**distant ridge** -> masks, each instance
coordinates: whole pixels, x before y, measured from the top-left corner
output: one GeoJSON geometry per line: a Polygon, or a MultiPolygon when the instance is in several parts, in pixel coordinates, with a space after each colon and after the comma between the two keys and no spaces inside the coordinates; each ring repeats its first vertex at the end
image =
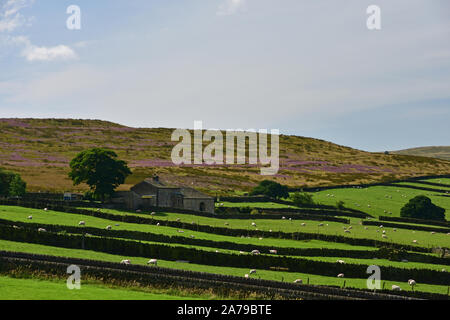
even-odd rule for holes
{"type": "Polygon", "coordinates": [[[392,151],[391,153],[404,155],[408,155],[428,157],[437,158],[446,160],[450,160],[450,146],[428,146],[426,147],[420,147],[401,150],[396,151],[392,151]]]}

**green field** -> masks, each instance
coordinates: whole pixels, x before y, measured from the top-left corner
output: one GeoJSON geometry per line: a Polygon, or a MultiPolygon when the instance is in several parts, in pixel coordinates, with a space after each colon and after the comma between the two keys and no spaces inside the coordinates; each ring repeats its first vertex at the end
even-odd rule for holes
{"type": "Polygon", "coordinates": [[[375,186],[373,187],[358,189],[360,188],[331,189],[312,193],[314,201],[321,204],[330,205],[335,205],[339,201],[343,201],[345,206],[351,208],[363,211],[375,217],[382,216],[388,216],[389,212],[393,213],[389,216],[400,217],[400,209],[412,198],[419,195],[424,195],[430,198],[434,204],[446,209],[446,219],[450,221],[450,197],[443,197],[437,192],[425,191],[395,186],[375,186]]]}
{"type": "MultiPolygon", "coordinates": [[[[119,262],[124,259],[130,259],[132,264],[139,264],[146,265],[148,258],[122,256],[93,251],[77,249],[69,249],[50,246],[39,245],[0,240],[0,250],[5,250],[48,255],[66,257],[97,260],[112,262],[119,262]]],[[[366,279],[361,279],[349,278],[343,279],[332,277],[308,274],[277,271],[265,270],[257,270],[255,277],[263,279],[291,282],[299,278],[305,281],[309,278],[309,283],[317,285],[333,285],[342,286],[345,280],[347,287],[360,288],[366,288],[366,279]]],[[[225,267],[209,266],[187,263],[182,263],[158,259],[158,266],[177,269],[230,275],[237,276],[244,276],[251,269],[225,267]]],[[[419,284],[416,288],[416,290],[427,292],[431,292],[445,294],[447,290],[447,286],[443,286],[424,284],[419,284]]],[[[390,288],[393,284],[399,285],[403,290],[409,290],[408,285],[393,281],[385,281],[386,288],[390,288]]]]}

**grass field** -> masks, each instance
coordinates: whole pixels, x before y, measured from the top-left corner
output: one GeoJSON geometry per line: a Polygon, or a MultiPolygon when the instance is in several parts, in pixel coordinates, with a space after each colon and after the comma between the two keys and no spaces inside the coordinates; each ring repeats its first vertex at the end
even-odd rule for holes
{"type": "MultiPolygon", "coordinates": [[[[0,250],[16,251],[30,253],[43,254],[55,256],[68,257],[97,260],[113,262],[119,262],[124,259],[130,259],[133,264],[140,264],[145,265],[149,258],[122,256],[93,251],[77,249],[70,249],[48,246],[0,240],[0,250]]],[[[361,279],[349,278],[343,279],[332,277],[308,274],[277,271],[265,270],[257,270],[255,277],[263,279],[292,282],[296,279],[300,278],[306,281],[309,277],[309,283],[317,285],[331,285],[342,286],[345,279],[347,287],[362,288],[366,288],[366,283],[367,279],[361,279]]],[[[162,260],[158,260],[158,266],[177,269],[230,275],[237,276],[244,276],[244,274],[249,273],[249,269],[239,268],[208,266],[189,263],[182,263],[162,260]]],[[[446,294],[447,290],[447,286],[443,286],[424,284],[419,284],[415,289],[420,291],[446,294]]],[[[393,281],[385,281],[386,288],[390,288],[393,284],[399,285],[404,290],[409,290],[408,285],[393,281]]]]}
{"type": "Polygon", "coordinates": [[[446,219],[450,221],[450,197],[443,197],[437,192],[425,191],[394,186],[373,186],[375,187],[361,188],[331,189],[312,193],[315,202],[328,205],[335,205],[339,201],[343,201],[345,206],[351,208],[363,211],[376,217],[381,216],[387,216],[391,212],[391,216],[400,217],[400,209],[412,198],[419,195],[424,195],[430,198],[434,204],[446,209],[446,219]]]}
{"type": "MultiPolygon", "coordinates": [[[[351,225],[334,222],[327,222],[319,228],[319,222],[315,221],[297,220],[242,220],[232,219],[224,221],[221,219],[198,217],[198,221],[202,218],[204,223],[196,223],[225,227],[224,223],[229,223],[229,228],[235,228],[253,230],[296,232],[319,233],[357,238],[373,239],[383,241],[387,243],[393,242],[411,245],[413,240],[417,240],[417,245],[426,247],[437,246],[447,246],[450,240],[450,236],[444,233],[437,233],[433,235],[425,231],[415,231],[403,229],[398,229],[395,233],[392,228],[384,228],[388,238],[383,240],[381,230],[376,226],[364,226],[360,224],[361,219],[351,219],[351,225]],[[353,226],[350,233],[344,233],[343,227],[353,226]],[[256,227],[252,227],[252,222],[256,222],[256,227]],[[303,227],[301,223],[307,224],[303,227]],[[205,219],[209,219],[206,223],[205,219]]],[[[87,226],[101,228],[111,225],[116,230],[129,230],[176,236],[195,237],[199,239],[205,239],[219,241],[230,241],[238,243],[270,246],[277,247],[302,247],[302,242],[294,240],[268,238],[258,239],[260,238],[236,237],[226,236],[200,232],[190,230],[180,233],[178,228],[152,225],[120,222],[83,215],[7,206],[0,206],[0,218],[14,221],[73,226],[78,226],[79,221],[85,221],[87,226]],[[31,221],[26,218],[30,215],[34,216],[31,221]]],[[[186,219],[186,225],[196,220],[186,219]]],[[[332,243],[333,248],[337,245],[332,243]]]]}
{"type": "Polygon", "coordinates": [[[92,281],[84,282],[79,290],[75,289],[71,290],[67,288],[65,280],[51,280],[35,278],[30,278],[26,279],[20,278],[13,278],[5,276],[0,276],[0,288],[6,288],[6,290],[0,290],[0,300],[184,300],[211,299],[207,296],[198,296],[193,295],[189,296],[176,295],[154,292],[155,290],[146,290],[142,288],[126,288],[115,286],[107,286],[101,283],[97,283],[92,281]]]}

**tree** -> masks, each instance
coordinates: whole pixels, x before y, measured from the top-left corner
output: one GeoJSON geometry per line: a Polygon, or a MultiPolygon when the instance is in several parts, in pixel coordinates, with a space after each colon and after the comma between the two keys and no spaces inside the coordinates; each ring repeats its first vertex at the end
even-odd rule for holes
{"type": "Polygon", "coordinates": [[[295,192],[291,197],[294,204],[294,205],[298,207],[310,205],[314,205],[313,196],[310,194],[303,192],[295,192]]]}
{"type": "Polygon", "coordinates": [[[18,195],[18,196],[23,195],[24,192],[25,194],[25,190],[26,184],[22,180],[19,174],[17,174],[13,172],[7,171],[0,168],[0,196],[2,196],[7,197],[11,195],[15,196],[18,195]],[[13,190],[11,188],[12,183],[13,185],[13,190]],[[12,195],[10,191],[14,191],[12,195]],[[23,191],[21,187],[19,186],[22,185],[23,189],[23,191]],[[16,194],[16,190],[18,193],[20,194],[16,194]]]}
{"type": "Polygon", "coordinates": [[[437,220],[445,220],[445,209],[437,206],[431,202],[431,199],[425,196],[421,195],[413,198],[406,204],[401,209],[400,216],[402,217],[422,219],[437,220]]]}
{"type": "Polygon", "coordinates": [[[116,188],[125,181],[126,177],[132,174],[125,161],[117,160],[117,154],[113,151],[100,148],[93,148],[79,153],[70,163],[71,172],[70,170],[69,175],[75,185],[82,183],[88,184],[95,198],[100,199],[103,203],[107,196],[111,196],[116,188]]]}
{"type": "Polygon", "coordinates": [[[288,190],[287,186],[284,186],[276,182],[269,180],[265,180],[259,183],[259,185],[253,189],[250,195],[263,195],[274,198],[278,199],[279,198],[288,198],[289,196],[288,190]]]}
{"type": "Polygon", "coordinates": [[[15,174],[10,184],[9,189],[9,196],[13,196],[18,197],[23,196],[26,192],[26,182],[21,179],[20,175],[16,174],[15,174]]]}

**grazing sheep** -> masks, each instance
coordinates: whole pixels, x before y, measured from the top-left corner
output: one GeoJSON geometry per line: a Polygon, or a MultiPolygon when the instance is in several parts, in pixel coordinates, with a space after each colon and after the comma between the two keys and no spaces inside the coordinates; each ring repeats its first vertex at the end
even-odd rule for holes
{"type": "Polygon", "coordinates": [[[365,230],[368,230],[368,227],[364,227],[365,230]]]}
{"type": "Polygon", "coordinates": [[[277,254],[277,250],[270,250],[268,251],[272,254],[277,254]]]}
{"type": "Polygon", "coordinates": [[[388,237],[384,234],[383,233],[382,238],[386,238],[388,237]]]}
{"type": "Polygon", "coordinates": [[[381,232],[384,234],[387,232],[384,230],[381,232]]]}
{"type": "Polygon", "coordinates": [[[392,290],[397,291],[401,291],[401,288],[400,287],[396,285],[392,285],[392,290]]]}
{"type": "Polygon", "coordinates": [[[139,213],[143,212],[139,209],[135,211],[138,213],[139,213]]]}
{"type": "Polygon", "coordinates": [[[177,218],[176,221],[179,222],[180,222],[180,218],[177,218]]]}
{"type": "Polygon", "coordinates": [[[256,223],[255,224],[253,221],[251,225],[256,227],[256,223]]]}
{"type": "Polygon", "coordinates": [[[81,225],[85,225],[85,221],[80,221],[79,223],[80,227],[81,225]]]}
{"type": "Polygon", "coordinates": [[[219,250],[215,250],[216,253],[219,253],[219,250]]]}
{"type": "Polygon", "coordinates": [[[48,208],[44,208],[44,211],[48,211],[48,208]]]}
{"type": "Polygon", "coordinates": [[[262,240],[264,238],[260,237],[259,236],[259,240],[262,240]]]}
{"type": "Polygon", "coordinates": [[[352,226],[349,226],[348,229],[352,229],[352,226]]]}
{"type": "Polygon", "coordinates": [[[301,223],[301,226],[306,226],[306,223],[301,223]]]}
{"type": "Polygon", "coordinates": [[[411,287],[413,289],[415,288],[413,287],[417,284],[415,280],[411,279],[410,280],[409,278],[408,283],[411,287]]]}
{"type": "Polygon", "coordinates": [[[381,228],[383,228],[383,225],[378,226],[381,228]]]}
{"type": "Polygon", "coordinates": [[[121,263],[122,264],[130,265],[131,263],[131,261],[127,259],[126,260],[122,260],[121,263]]]}
{"type": "Polygon", "coordinates": [[[444,268],[440,271],[445,272],[446,272],[446,269],[444,268]]]}
{"type": "Polygon", "coordinates": [[[184,231],[182,230],[178,230],[179,233],[184,233],[184,231]]]}
{"type": "Polygon", "coordinates": [[[269,231],[270,232],[272,232],[271,228],[269,231]]]}
{"type": "Polygon", "coordinates": [[[407,263],[409,261],[407,259],[403,259],[400,261],[407,263]]]}
{"type": "Polygon", "coordinates": [[[46,229],[42,228],[40,228],[39,227],[38,232],[46,232],[46,229]]]}
{"type": "Polygon", "coordinates": [[[413,240],[412,242],[416,244],[418,243],[417,240],[413,240]]]}
{"type": "Polygon", "coordinates": [[[195,238],[195,236],[194,235],[190,235],[191,238],[195,238]]]}
{"type": "Polygon", "coordinates": [[[432,233],[431,231],[431,234],[435,234],[434,230],[432,233]]]}
{"type": "Polygon", "coordinates": [[[395,232],[398,230],[395,228],[392,230],[395,232]]]}
{"type": "Polygon", "coordinates": [[[256,270],[255,269],[251,269],[249,274],[256,274],[256,270]]]}
{"type": "Polygon", "coordinates": [[[109,225],[105,228],[107,230],[111,230],[113,228],[109,225]]]}
{"type": "Polygon", "coordinates": [[[28,219],[31,220],[32,218],[31,214],[29,217],[28,215],[28,219]]]}
{"type": "Polygon", "coordinates": [[[336,276],[339,278],[344,278],[344,274],[342,273],[341,273],[336,276]]]}
{"type": "Polygon", "coordinates": [[[245,254],[245,252],[243,251],[238,252],[241,254],[245,254]]]}
{"type": "Polygon", "coordinates": [[[229,222],[228,224],[227,222],[223,225],[228,226],[229,226],[229,222]]]}
{"type": "Polygon", "coordinates": [[[160,226],[160,223],[157,223],[156,226],[160,226]]]}
{"type": "Polygon", "coordinates": [[[303,284],[302,279],[298,279],[294,280],[294,283],[298,284],[302,284],[302,282],[303,284]]]}
{"type": "Polygon", "coordinates": [[[244,277],[246,278],[249,278],[249,275],[247,274],[246,273],[244,277]]]}
{"type": "Polygon", "coordinates": [[[344,230],[345,233],[350,233],[350,231],[348,230],[344,230]]]}
{"type": "Polygon", "coordinates": [[[251,253],[255,255],[259,255],[260,254],[259,250],[252,250],[251,253]]]}
{"type": "Polygon", "coordinates": [[[99,208],[95,211],[100,212],[100,209],[99,208]]]}
{"type": "Polygon", "coordinates": [[[93,236],[91,234],[87,233],[85,233],[85,236],[93,236]]]}
{"type": "Polygon", "coordinates": [[[281,218],[284,220],[287,218],[284,216],[281,218]]]}
{"type": "Polygon", "coordinates": [[[157,266],[157,259],[150,259],[147,263],[148,265],[152,265],[157,266]]]}
{"type": "Polygon", "coordinates": [[[155,212],[151,212],[151,214],[152,216],[156,214],[155,212]]]}
{"type": "Polygon", "coordinates": [[[346,263],[345,262],[344,260],[338,260],[335,262],[342,264],[346,263]]]}

